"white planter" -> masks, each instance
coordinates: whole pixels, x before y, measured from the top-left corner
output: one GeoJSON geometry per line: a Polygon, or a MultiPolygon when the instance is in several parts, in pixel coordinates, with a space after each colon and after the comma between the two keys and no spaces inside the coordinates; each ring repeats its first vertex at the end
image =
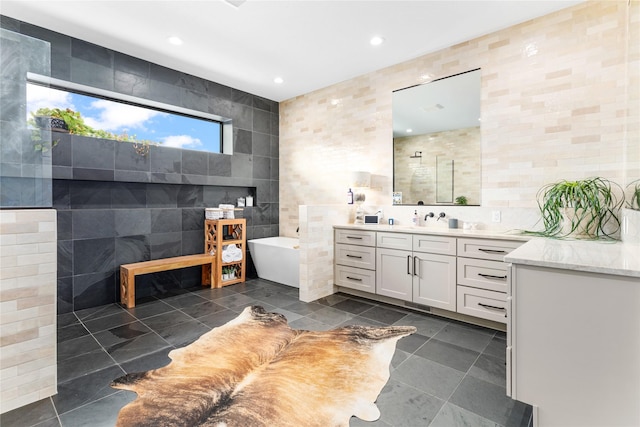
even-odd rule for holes
{"type": "Polygon", "coordinates": [[[629,209],[624,208],[622,211],[622,221],[621,240],[626,243],[640,244],[640,211],[629,209]]]}
{"type": "Polygon", "coordinates": [[[595,236],[597,229],[597,220],[589,224],[593,216],[590,213],[584,214],[582,209],[568,208],[564,208],[562,210],[563,222],[562,220],[561,235],[563,236],[577,238],[591,238],[595,236]],[[579,220],[577,225],[572,223],[579,220]],[[571,231],[573,226],[575,226],[575,230],[571,231]]]}

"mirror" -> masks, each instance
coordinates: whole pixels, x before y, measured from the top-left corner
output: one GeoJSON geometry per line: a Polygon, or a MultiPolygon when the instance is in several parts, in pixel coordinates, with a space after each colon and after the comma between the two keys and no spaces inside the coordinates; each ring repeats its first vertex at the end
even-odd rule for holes
{"type": "Polygon", "coordinates": [[[421,204],[430,205],[441,204],[480,205],[481,181],[480,122],[481,71],[477,69],[393,92],[393,133],[394,175],[393,180],[394,204],[421,204]]]}

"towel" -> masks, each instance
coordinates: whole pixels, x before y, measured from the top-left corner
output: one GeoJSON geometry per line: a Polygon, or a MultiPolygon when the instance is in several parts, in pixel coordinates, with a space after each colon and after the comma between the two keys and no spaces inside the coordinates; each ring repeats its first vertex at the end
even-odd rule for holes
{"type": "Polygon", "coordinates": [[[222,257],[222,262],[226,263],[233,262],[241,261],[243,257],[242,250],[235,245],[224,245],[223,247],[222,254],[221,259],[222,257]]]}

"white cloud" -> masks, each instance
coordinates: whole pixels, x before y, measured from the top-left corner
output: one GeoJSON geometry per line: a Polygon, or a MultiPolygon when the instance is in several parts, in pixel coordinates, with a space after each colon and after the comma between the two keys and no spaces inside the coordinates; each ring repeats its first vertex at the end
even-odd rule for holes
{"type": "Polygon", "coordinates": [[[98,100],[91,103],[91,109],[100,110],[97,117],[84,117],[86,123],[90,126],[97,129],[102,129],[114,132],[120,132],[124,130],[139,129],[145,129],[144,123],[155,116],[166,115],[166,113],[125,104],[104,100],[98,100]]]}
{"type": "Polygon", "coordinates": [[[165,146],[179,148],[189,148],[193,149],[199,147],[203,145],[200,139],[192,137],[188,135],[174,135],[163,138],[162,146],[165,146]]]}
{"type": "Polygon", "coordinates": [[[27,84],[27,118],[30,118],[30,112],[34,112],[40,108],[69,108],[74,109],[74,108],[70,94],[65,92],[34,84],[27,84]]]}

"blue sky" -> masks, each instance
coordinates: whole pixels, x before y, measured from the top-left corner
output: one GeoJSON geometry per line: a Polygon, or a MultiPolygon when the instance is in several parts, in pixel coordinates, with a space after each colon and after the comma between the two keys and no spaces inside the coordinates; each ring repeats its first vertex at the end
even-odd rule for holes
{"type": "Polygon", "coordinates": [[[30,112],[42,107],[57,108],[68,108],[80,112],[86,124],[96,129],[101,129],[117,134],[125,132],[130,135],[135,135],[137,140],[150,140],[160,145],[202,151],[220,152],[220,134],[218,124],[205,120],[197,119],[158,111],[73,93],[31,84],[27,84],[27,119],[30,112]]]}

